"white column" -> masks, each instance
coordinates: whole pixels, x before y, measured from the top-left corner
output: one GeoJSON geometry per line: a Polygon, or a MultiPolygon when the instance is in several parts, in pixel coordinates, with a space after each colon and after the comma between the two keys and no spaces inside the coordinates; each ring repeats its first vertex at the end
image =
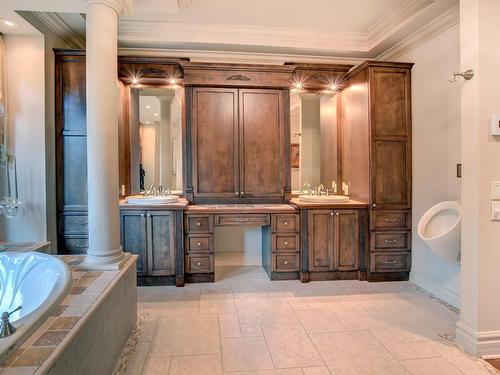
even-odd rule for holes
{"type": "Polygon", "coordinates": [[[171,90],[166,92],[165,94],[158,98],[160,102],[160,175],[159,184],[164,187],[172,187],[172,143],[171,126],[172,128],[171,119],[171,105],[175,97],[175,91],[171,90]]]}
{"type": "Polygon", "coordinates": [[[125,10],[128,3],[122,0],[85,0],[86,18],[86,47],[87,147],[89,247],[85,261],[81,268],[100,269],[118,269],[123,261],[124,255],[120,242],[119,209],[118,117],[117,53],[117,27],[118,15],[125,10]]]}
{"type": "Polygon", "coordinates": [[[489,135],[489,122],[492,115],[500,113],[500,75],[497,70],[500,65],[500,50],[498,46],[498,35],[500,35],[500,2],[496,0],[460,0],[461,58],[461,72],[472,68],[476,75],[469,81],[460,80],[461,87],[462,159],[464,170],[462,181],[462,212],[461,303],[460,320],[457,324],[456,342],[469,353],[479,356],[492,357],[500,357],[500,301],[498,272],[500,263],[500,221],[491,221],[491,181],[500,181],[500,137],[489,135]]]}

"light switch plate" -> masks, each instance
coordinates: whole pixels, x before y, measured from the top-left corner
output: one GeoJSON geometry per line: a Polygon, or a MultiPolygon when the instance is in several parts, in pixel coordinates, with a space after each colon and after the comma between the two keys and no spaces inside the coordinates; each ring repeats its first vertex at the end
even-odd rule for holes
{"type": "Polygon", "coordinates": [[[494,200],[500,200],[500,181],[493,181],[491,185],[491,199],[494,200]]]}
{"type": "Polygon", "coordinates": [[[490,131],[491,135],[497,136],[500,135],[500,115],[494,115],[491,117],[490,126],[490,131]]]}
{"type": "Polygon", "coordinates": [[[500,221],[500,201],[495,201],[491,202],[491,220],[494,221],[500,221]]]}

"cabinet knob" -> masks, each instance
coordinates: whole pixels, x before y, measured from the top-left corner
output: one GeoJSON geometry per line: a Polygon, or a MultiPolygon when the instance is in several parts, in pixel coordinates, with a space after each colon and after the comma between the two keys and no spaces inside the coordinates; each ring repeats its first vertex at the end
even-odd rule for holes
{"type": "Polygon", "coordinates": [[[197,242],[197,246],[200,247],[201,247],[202,243],[201,242],[197,242]]]}
{"type": "Polygon", "coordinates": [[[139,216],[144,217],[145,217],[145,214],[144,213],[139,216]]]}
{"type": "Polygon", "coordinates": [[[331,215],[332,216],[334,216],[334,212],[332,210],[331,215]]]}
{"type": "Polygon", "coordinates": [[[151,217],[152,215],[151,214],[147,214],[147,217],[151,217]]]}
{"type": "Polygon", "coordinates": [[[283,263],[284,265],[288,265],[289,261],[288,263],[288,260],[284,260],[283,263]]]}
{"type": "Polygon", "coordinates": [[[377,206],[376,203],[373,203],[372,206],[373,207],[375,208],[377,206]]]}
{"type": "Polygon", "coordinates": [[[288,241],[284,241],[284,245],[287,246],[288,246],[289,242],[288,244],[288,241]]]}
{"type": "Polygon", "coordinates": [[[198,222],[196,222],[196,226],[199,227],[201,226],[201,224],[198,220],[198,222]]]}
{"type": "Polygon", "coordinates": [[[196,266],[201,266],[202,264],[201,260],[200,262],[199,260],[196,264],[198,265],[196,266]]]}
{"type": "Polygon", "coordinates": [[[284,226],[288,226],[288,221],[284,221],[283,224],[284,226]]]}
{"type": "Polygon", "coordinates": [[[339,216],[339,212],[335,212],[335,215],[338,216],[339,216]]]}
{"type": "Polygon", "coordinates": [[[235,192],[235,194],[237,197],[240,193],[239,192],[235,192]]]}

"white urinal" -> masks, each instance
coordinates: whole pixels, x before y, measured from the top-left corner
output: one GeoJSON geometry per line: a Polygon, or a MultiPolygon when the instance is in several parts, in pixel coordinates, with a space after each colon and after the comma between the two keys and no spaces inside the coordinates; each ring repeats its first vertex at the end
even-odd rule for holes
{"type": "Polygon", "coordinates": [[[439,203],[432,207],[423,215],[418,224],[418,236],[426,243],[429,248],[442,258],[456,265],[461,245],[460,241],[461,233],[461,207],[459,203],[454,201],[445,201],[439,203]]]}

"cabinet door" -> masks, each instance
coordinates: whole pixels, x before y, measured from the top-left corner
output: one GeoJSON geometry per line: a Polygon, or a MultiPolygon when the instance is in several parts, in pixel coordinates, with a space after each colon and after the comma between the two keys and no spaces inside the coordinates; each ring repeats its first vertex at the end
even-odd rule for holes
{"type": "Polygon", "coordinates": [[[175,246],[174,223],[174,216],[172,211],[148,211],[147,215],[148,245],[148,274],[151,276],[163,276],[175,274],[175,246]]]}
{"type": "Polygon", "coordinates": [[[330,271],[334,270],[334,220],[333,211],[329,210],[310,210],[308,217],[308,240],[309,262],[309,271],[330,271]]]}
{"type": "Polygon", "coordinates": [[[358,270],[359,244],[359,216],[357,210],[337,210],[335,213],[334,235],[335,241],[335,247],[334,251],[335,255],[335,268],[340,271],[358,270]]]}
{"type": "Polygon", "coordinates": [[[406,140],[377,140],[373,142],[372,202],[377,209],[387,208],[388,209],[403,209],[411,207],[411,182],[410,169],[411,161],[409,160],[408,143],[406,140]]]}
{"type": "Polygon", "coordinates": [[[283,157],[284,129],[283,98],[281,90],[244,89],[240,89],[239,99],[240,153],[240,183],[242,195],[246,197],[282,197],[284,193],[284,172],[283,157]]]}
{"type": "Polygon", "coordinates": [[[137,262],[137,275],[146,275],[148,270],[147,249],[146,217],[146,216],[144,211],[123,211],[120,213],[121,223],[121,243],[124,251],[139,255],[137,262]]]}
{"type": "Polygon", "coordinates": [[[194,196],[202,198],[235,198],[239,192],[238,163],[238,89],[206,88],[194,88],[193,93],[192,112],[193,170],[194,196]]]}

